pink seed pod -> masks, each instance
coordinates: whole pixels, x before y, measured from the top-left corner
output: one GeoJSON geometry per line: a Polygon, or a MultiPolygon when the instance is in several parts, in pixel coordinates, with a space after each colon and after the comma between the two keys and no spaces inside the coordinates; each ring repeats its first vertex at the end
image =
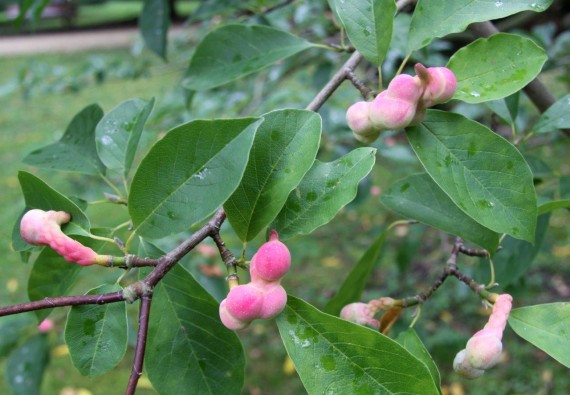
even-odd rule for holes
{"type": "Polygon", "coordinates": [[[263,304],[260,313],[259,318],[266,319],[272,318],[276,316],[281,313],[285,306],[287,302],[287,295],[285,290],[280,284],[276,283],[272,283],[268,284],[264,284],[263,287],[264,296],[263,297],[263,304]]]}
{"type": "Polygon", "coordinates": [[[254,286],[251,284],[239,285],[231,289],[226,299],[226,307],[228,312],[235,318],[242,321],[250,321],[256,318],[259,318],[264,301],[264,293],[259,288],[254,286]]]}
{"type": "Polygon", "coordinates": [[[356,134],[362,134],[366,135],[374,131],[374,129],[370,121],[369,116],[369,102],[363,101],[359,101],[348,108],[346,115],[347,123],[351,130],[356,134]]]}
{"type": "Polygon", "coordinates": [[[457,81],[455,76],[451,70],[445,67],[431,67],[426,69],[424,66],[418,63],[415,67],[416,72],[426,85],[425,86],[425,90],[422,96],[422,101],[426,107],[429,107],[449,101],[455,93],[457,85],[457,81]]]}
{"type": "Polygon", "coordinates": [[[340,313],[340,318],[362,325],[369,326],[375,328],[379,328],[380,324],[379,321],[373,318],[374,313],[370,307],[367,303],[352,303],[344,306],[340,313]]]}
{"type": "Polygon", "coordinates": [[[419,77],[415,76],[415,77],[405,74],[400,74],[391,81],[386,90],[388,97],[404,100],[410,103],[416,103],[422,95],[423,90],[422,83],[419,77]]]}
{"type": "Polygon", "coordinates": [[[484,328],[494,330],[497,334],[497,336],[501,341],[503,332],[506,326],[509,314],[512,308],[512,296],[508,294],[501,294],[496,298],[492,313],[487,324],[486,324],[484,328]]]}
{"type": "Polygon", "coordinates": [[[252,281],[261,281],[270,282],[279,281],[289,270],[291,262],[291,256],[287,246],[278,240],[278,234],[274,229],[270,233],[268,242],[264,243],[253,257],[250,264],[250,272],[252,281]]]}
{"type": "Polygon", "coordinates": [[[474,334],[467,343],[466,348],[466,360],[472,368],[486,370],[496,365],[500,358],[502,350],[502,345],[501,341],[497,336],[497,332],[490,329],[483,329],[474,334]]]}
{"type": "Polygon", "coordinates": [[[88,247],[84,246],[79,242],[70,238],[61,231],[60,225],[67,223],[71,219],[68,213],[61,211],[46,211],[34,209],[27,212],[23,217],[20,224],[20,232],[23,239],[30,244],[35,245],[48,245],[69,262],[73,262],[82,265],[91,265],[103,261],[105,257],[99,257],[95,251],[88,247]]]}
{"type": "Polygon", "coordinates": [[[379,131],[401,129],[409,125],[415,116],[417,104],[418,103],[391,97],[384,91],[376,97],[370,105],[370,111],[369,116],[373,126],[379,131]]]}
{"type": "Polygon", "coordinates": [[[453,362],[453,367],[455,371],[461,375],[466,378],[473,379],[479,377],[484,374],[484,370],[480,369],[476,369],[469,364],[466,359],[466,350],[464,349],[459,352],[456,356],[453,362]]]}
{"type": "Polygon", "coordinates": [[[224,299],[221,303],[219,308],[219,312],[220,318],[222,322],[228,329],[233,330],[239,330],[244,328],[248,326],[251,321],[246,321],[240,320],[236,318],[227,310],[226,299],[224,299]]]}

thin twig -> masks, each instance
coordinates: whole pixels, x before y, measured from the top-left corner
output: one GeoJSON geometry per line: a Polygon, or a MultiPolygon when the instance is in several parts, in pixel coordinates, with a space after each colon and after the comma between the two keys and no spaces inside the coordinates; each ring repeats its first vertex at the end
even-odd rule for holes
{"type": "Polygon", "coordinates": [[[346,79],[348,79],[354,86],[356,88],[359,90],[363,98],[367,100],[368,99],[375,94],[374,93],[374,92],[363,83],[355,74],[352,70],[347,70],[346,73],[346,79]]]}
{"type": "Polygon", "coordinates": [[[95,304],[103,304],[124,301],[125,299],[121,290],[117,292],[97,295],[61,296],[63,297],[46,298],[41,300],[14,305],[0,308],[0,317],[15,314],[44,309],[57,307],[78,305],[95,304]]]}
{"type": "Polygon", "coordinates": [[[147,338],[151,303],[153,294],[142,296],[141,300],[139,316],[139,327],[132,370],[126,391],[126,395],[134,395],[137,387],[138,381],[143,371],[143,365],[147,338]]]}

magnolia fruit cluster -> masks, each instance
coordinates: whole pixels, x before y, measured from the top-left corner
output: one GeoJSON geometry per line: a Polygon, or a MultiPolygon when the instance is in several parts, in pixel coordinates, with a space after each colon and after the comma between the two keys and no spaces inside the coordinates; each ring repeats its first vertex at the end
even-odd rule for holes
{"type": "Polygon", "coordinates": [[[61,225],[69,222],[71,218],[68,213],[61,211],[46,211],[34,209],[27,212],[22,218],[20,225],[20,233],[23,239],[28,243],[32,245],[48,245],[66,260],[84,266],[95,264],[104,264],[108,261],[110,257],[105,255],[99,255],[90,248],[83,245],[79,242],[70,238],[61,231],[61,225]]]}
{"type": "Polygon", "coordinates": [[[344,319],[358,324],[375,328],[380,328],[380,322],[373,317],[380,311],[388,309],[394,305],[394,299],[387,297],[383,297],[366,303],[356,302],[344,306],[340,313],[340,317],[344,319]]]}
{"type": "Polygon", "coordinates": [[[498,296],[495,302],[492,313],[488,322],[483,329],[474,334],[468,341],[465,349],[460,351],[456,356],[453,363],[454,370],[466,378],[476,378],[482,375],[484,371],[492,367],[499,361],[502,350],[502,337],[512,305],[512,297],[506,293],[498,296]]]}
{"type": "Polygon", "coordinates": [[[278,240],[278,235],[276,231],[271,231],[268,243],[264,243],[253,257],[250,265],[251,283],[236,286],[230,289],[226,299],[221,302],[219,311],[222,322],[226,327],[232,330],[237,330],[245,328],[255,319],[265,319],[274,317],[282,311],[287,301],[287,295],[284,289],[280,284],[282,278],[290,269],[291,257],[288,248],[278,240]]]}
{"type": "Polygon", "coordinates": [[[402,74],[395,77],[389,84],[387,89],[383,91],[371,102],[361,101],[354,104],[347,110],[346,120],[356,139],[364,143],[372,143],[382,131],[398,129],[421,122],[428,107],[443,103],[451,99],[455,93],[457,84],[456,78],[451,70],[445,67],[433,67],[427,68],[419,63],[415,65],[416,76],[402,74]]]}

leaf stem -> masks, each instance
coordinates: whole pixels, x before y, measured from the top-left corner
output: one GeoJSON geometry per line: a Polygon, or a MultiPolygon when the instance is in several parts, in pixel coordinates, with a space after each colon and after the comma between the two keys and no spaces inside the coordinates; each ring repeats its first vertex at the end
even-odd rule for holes
{"type": "Polygon", "coordinates": [[[396,77],[397,76],[402,73],[403,70],[407,62],[411,56],[412,53],[411,52],[406,55],[406,56],[403,60],[398,69],[396,73],[396,77]]]}

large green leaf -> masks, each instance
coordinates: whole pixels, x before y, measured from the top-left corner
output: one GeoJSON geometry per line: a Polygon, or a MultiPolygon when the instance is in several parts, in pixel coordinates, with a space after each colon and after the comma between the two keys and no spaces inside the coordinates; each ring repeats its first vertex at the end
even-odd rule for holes
{"type": "Polygon", "coordinates": [[[429,371],[431,376],[439,391],[441,394],[440,384],[441,386],[441,379],[440,374],[434,361],[414,329],[410,328],[407,331],[401,332],[395,340],[425,365],[429,371]]]}
{"type": "Polygon", "coordinates": [[[516,0],[419,0],[413,15],[408,45],[410,51],[421,48],[429,44],[434,38],[443,37],[449,34],[464,31],[469,24],[502,18],[523,11],[529,11],[542,12],[550,6],[553,0],[530,0],[526,1],[516,0]]]}
{"type": "Polygon", "coordinates": [[[139,27],[146,45],[149,49],[164,59],[166,59],[167,51],[168,33],[168,29],[170,25],[170,17],[169,0],[144,0],[144,6],[139,18],[139,27]]]}
{"type": "Polygon", "coordinates": [[[107,168],[121,171],[127,177],[132,165],[139,141],[146,121],[154,105],[154,99],[147,101],[140,99],[132,99],[122,103],[104,116],[97,126],[96,131],[96,135],[97,149],[101,159],[107,168]]]}
{"type": "MultiPolygon", "coordinates": [[[[121,361],[127,349],[128,337],[126,306],[124,302],[99,305],[85,305],[73,306],[69,312],[65,329],[65,341],[69,349],[71,359],[74,365],[82,375],[94,377],[110,371],[121,361]]],[[[122,288],[118,285],[112,285],[104,284],[87,292],[87,296],[120,291],[122,288]]]]}
{"type": "Polygon", "coordinates": [[[255,133],[260,122],[255,118],[222,120],[197,120],[174,128],[161,140],[155,144],[139,166],[132,182],[128,205],[129,210],[136,232],[145,237],[158,238],[187,229],[193,224],[203,219],[221,206],[238,186],[246,166],[255,133]]]}
{"type": "Polygon", "coordinates": [[[541,116],[533,127],[534,133],[547,133],[562,129],[566,129],[570,128],[570,94],[567,94],[550,107],[541,116]]]}
{"type": "Polygon", "coordinates": [[[343,307],[350,303],[359,301],[366,284],[372,271],[373,266],[379,259],[382,247],[390,229],[386,228],[379,236],[363,255],[352,269],[341,285],[337,293],[325,306],[324,311],[333,315],[339,315],[343,307]]]}
{"type": "Polygon", "coordinates": [[[354,1],[334,0],[334,7],[347,34],[351,42],[358,51],[368,60],[377,66],[381,65],[385,57],[388,50],[392,35],[392,30],[396,8],[394,0],[370,0],[354,1]]]}
{"type": "Polygon", "coordinates": [[[400,394],[404,393],[422,395],[439,394],[438,389],[426,365],[393,340],[375,331],[321,312],[299,299],[289,296],[288,302],[284,311],[277,319],[280,334],[289,355],[293,361],[308,394],[400,394]]]}
{"type": "Polygon", "coordinates": [[[418,125],[407,129],[408,138],[414,151],[429,174],[440,187],[462,211],[484,226],[496,232],[508,234],[534,243],[537,209],[537,200],[531,171],[518,150],[507,141],[484,126],[461,115],[434,110],[429,110],[424,121],[418,125]]]}
{"type": "Polygon", "coordinates": [[[209,33],[199,44],[190,62],[188,73],[189,77],[183,82],[186,88],[194,90],[205,90],[219,86],[244,76],[258,71],[278,61],[286,58],[311,47],[310,43],[301,38],[292,35],[287,32],[264,26],[246,25],[225,25],[209,33]]]}
{"type": "Polygon", "coordinates": [[[6,364],[5,376],[11,391],[12,395],[39,395],[44,371],[49,361],[49,347],[46,334],[38,334],[29,339],[11,354],[6,364]]]}
{"type": "Polygon", "coordinates": [[[408,218],[413,219],[476,243],[493,253],[499,245],[499,234],[484,227],[460,210],[455,204],[426,173],[409,176],[397,182],[381,195],[381,201],[388,209],[408,218]]]}
{"type": "MultiPolygon", "coordinates": [[[[538,217],[536,232],[536,239],[533,244],[527,241],[515,239],[509,236],[505,237],[501,244],[501,250],[494,256],[493,261],[495,273],[495,279],[503,289],[507,286],[513,283],[526,273],[536,257],[542,246],[548,227],[550,215],[546,214],[538,217]]],[[[490,277],[490,267],[485,263],[480,265],[478,278],[482,282],[486,282],[490,277]]]]}
{"type": "Polygon", "coordinates": [[[317,160],[298,186],[288,197],[285,205],[271,226],[278,231],[281,239],[285,239],[298,234],[309,234],[315,229],[329,222],[337,213],[343,207],[355,198],[359,182],[370,172],[374,164],[376,148],[358,148],[335,161],[328,163],[324,163],[317,160]]]}
{"type": "Polygon", "coordinates": [[[74,116],[61,139],[55,143],[33,151],[25,157],[23,161],[28,164],[44,168],[95,175],[105,172],[105,167],[99,158],[97,153],[95,139],[95,128],[103,116],[103,111],[97,104],[93,104],[86,107],[74,116]]]}
{"type": "Polygon", "coordinates": [[[240,238],[245,241],[251,240],[266,226],[275,218],[284,205],[288,195],[299,183],[313,163],[319,146],[321,131],[321,119],[319,115],[313,112],[302,110],[293,110],[287,109],[274,111],[263,115],[264,121],[258,128],[244,175],[239,186],[224,205],[225,210],[232,227],[240,238]]]}
{"type": "MultiPolygon", "coordinates": [[[[45,247],[38,256],[35,261],[28,280],[28,296],[31,301],[52,297],[64,296],[67,295],[75,283],[81,270],[93,270],[94,268],[83,267],[77,264],[68,262],[56,252],[49,247],[45,247]]],[[[76,239],[83,244],[97,251],[101,249],[105,243],[101,241],[80,236],[76,239]]],[[[42,320],[50,314],[52,309],[43,309],[35,311],[39,321],[42,320]]]]}
{"type": "Polygon", "coordinates": [[[544,50],[531,40],[514,34],[499,33],[487,38],[481,38],[458,50],[449,60],[447,67],[452,70],[457,79],[457,90],[453,98],[470,103],[476,103],[503,98],[510,95],[523,88],[539,74],[544,64],[548,58],[544,50]]]}
{"type": "Polygon", "coordinates": [[[17,251],[21,251],[30,249],[30,245],[23,240],[20,235],[20,222],[23,215],[28,211],[32,209],[41,209],[45,211],[53,210],[58,211],[65,211],[71,215],[71,222],[63,226],[63,231],[67,234],[88,234],[90,229],[90,224],[89,220],[83,211],[71,200],[46,184],[43,180],[28,172],[21,171],[17,174],[25,201],[26,207],[18,219],[14,226],[12,234],[12,247],[17,251]]]}
{"type": "Polygon", "coordinates": [[[175,266],[155,289],[152,304],[145,366],[150,380],[155,388],[162,394],[240,394],[244,379],[245,359],[242,346],[236,334],[224,327],[219,318],[218,304],[183,267],[175,266]]]}
{"type": "Polygon", "coordinates": [[[512,329],[521,337],[544,351],[566,367],[570,368],[570,354],[567,347],[570,343],[570,303],[556,303],[531,306],[514,309],[511,313],[508,322],[512,329]]]}

